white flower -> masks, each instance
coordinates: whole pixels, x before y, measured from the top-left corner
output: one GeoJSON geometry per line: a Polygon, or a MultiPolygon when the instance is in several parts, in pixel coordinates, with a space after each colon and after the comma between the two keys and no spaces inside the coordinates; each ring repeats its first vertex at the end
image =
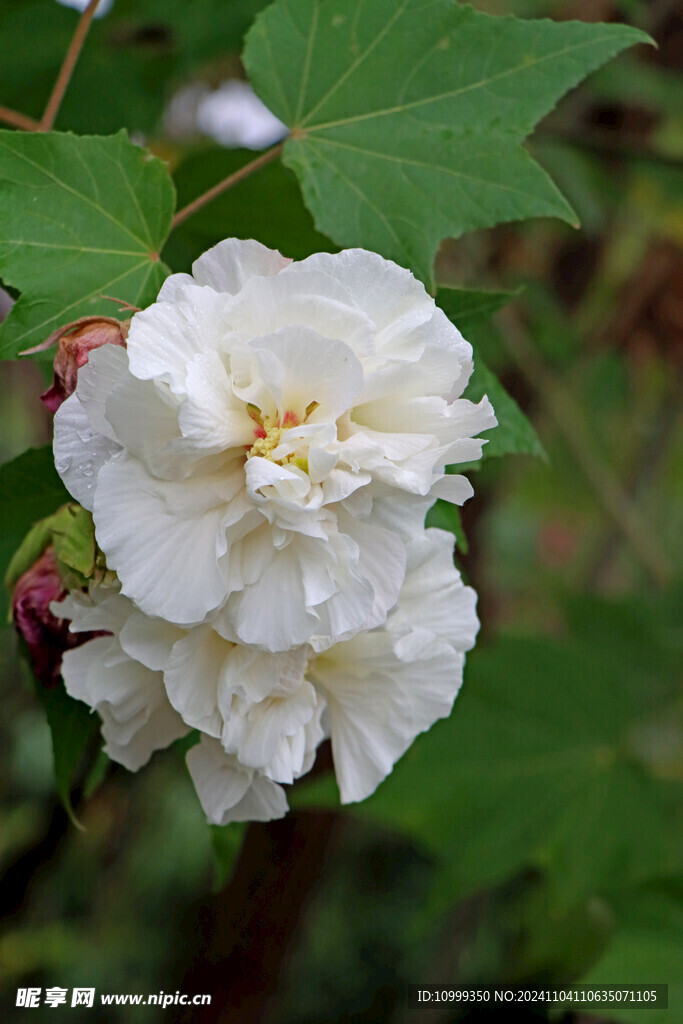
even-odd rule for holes
{"type": "Polygon", "coordinates": [[[325,697],[334,764],[342,803],[363,800],[373,792],[420,733],[430,728],[439,718],[448,717],[462,682],[465,655],[474,645],[479,626],[475,590],[464,585],[453,563],[453,536],[440,530],[430,529],[408,544],[408,567],[399,602],[383,626],[340,643],[312,659],[306,675],[325,697]]]}
{"type": "MultiPolygon", "coordinates": [[[[340,643],[320,654],[305,648],[306,661],[299,660],[299,682],[291,660],[284,674],[273,681],[273,697],[248,700],[234,678],[231,684],[225,665],[240,652],[215,634],[210,656],[206,633],[195,645],[195,656],[202,650],[206,655],[198,672],[190,671],[191,659],[185,662],[186,689],[199,680],[207,701],[222,722],[220,737],[207,742],[202,758],[201,784],[212,793],[213,814],[229,814],[229,805],[221,805],[219,774],[234,773],[238,764],[276,782],[290,782],[311,767],[317,746],[325,734],[331,736],[335,771],[343,804],[367,798],[387,775],[418,734],[449,715],[462,682],[465,652],[473,646],[478,629],[475,591],[464,585],[453,563],[453,537],[432,528],[408,544],[408,570],[398,605],[383,626],[340,643]]],[[[274,655],[272,666],[284,655],[274,655]]]]}
{"type": "Polygon", "coordinates": [[[200,100],[196,113],[199,130],[224,146],[242,146],[254,149],[260,149],[271,145],[283,138],[287,131],[286,127],[262,102],[247,82],[237,79],[224,81],[216,90],[209,92],[200,100]]]}
{"type": "Polygon", "coordinates": [[[122,591],[146,612],[185,627],[208,620],[225,639],[277,652],[310,642],[317,650],[382,623],[395,603],[405,574],[405,540],[420,526],[427,506],[438,496],[461,503],[472,493],[465,477],[443,474],[444,465],[479,458],[483,442],[473,437],[496,423],[487,399],[477,405],[459,398],[471,371],[471,348],[410,273],[372,253],[356,249],[293,263],[256,243],[230,240],[218,245],[196,261],[192,274],[169,277],[153,306],[133,317],[126,350],[107,347],[97,350],[80,372],[78,388],[54,418],[56,467],[73,495],[94,513],[98,543],[122,581],[122,591]]]}
{"type": "Polygon", "coordinates": [[[51,603],[52,614],[71,620],[70,628],[72,632],[106,631],[109,635],[94,638],[77,648],[64,653],[61,670],[67,692],[74,698],[85,702],[101,716],[104,750],[111,759],[134,771],[145,765],[153,753],[188,733],[190,729],[168,701],[160,669],[165,662],[174,643],[183,632],[160,620],[152,620],[135,609],[132,602],[117,592],[118,588],[92,585],[88,594],[75,591],[59,602],[51,603]]]}
{"type": "Polygon", "coordinates": [[[452,562],[453,538],[442,531],[428,529],[407,544],[408,569],[399,602],[384,624],[317,654],[310,645],[279,654],[247,649],[224,639],[206,624],[185,631],[145,615],[114,588],[91,586],[88,594],[75,592],[51,608],[60,617],[71,618],[73,631],[105,630],[111,635],[95,638],[64,655],[63,672],[67,692],[100,712],[108,755],[134,771],[153,754],[196,727],[202,739],[187,755],[188,768],[209,821],[220,825],[235,820],[266,820],[286,814],[287,802],[280,784],[291,783],[311,769],[319,743],[330,735],[335,769],[343,803],[365,799],[388,774],[419,733],[449,714],[462,681],[465,652],[473,646],[478,628],[475,591],[464,585],[452,562]]]}
{"type": "Polygon", "coordinates": [[[207,624],[190,629],[174,646],[165,667],[164,677],[168,698],[189,725],[220,741],[225,752],[238,757],[241,764],[250,769],[257,769],[276,782],[289,783],[311,768],[317,747],[324,736],[320,723],[325,704],[323,698],[304,678],[309,652],[307,646],[276,654],[237,646],[223,638],[207,624]]]}
{"type": "MultiPolygon", "coordinates": [[[[94,638],[63,655],[62,672],[67,694],[86,703],[101,716],[105,754],[133,772],[141,768],[157,750],[163,749],[190,732],[193,722],[184,720],[168,699],[162,671],[172,652],[185,639],[185,631],[140,612],[129,599],[119,593],[117,584],[106,586],[91,584],[87,593],[74,591],[61,601],[51,603],[52,614],[69,619],[72,632],[105,631],[107,635],[94,638]]],[[[285,815],[288,806],[282,787],[230,754],[206,733],[186,755],[190,773],[209,822],[217,824],[245,820],[268,820],[285,815]]],[[[283,763],[282,745],[291,746],[294,731],[283,721],[284,735],[276,735],[269,756],[275,768],[283,763]]],[[[306,731],[314,746],[306,756],[304,771],[312,765],[315,749],[322,738],[317,714],[317,726],[307,725],[306,731]]],[[[235,654],[237,670],[240,664],[240,649],[227,645],[235,654]]],[[[284,764],[285,781],[292,781],[291,767],[284,764]]],[[[195,675],[191,679],[198,690],[203,680],[195,675]]],[[[203,667],[195,661],[190,669],[197,673],[203,667]]],[[[277,681],[270,675],[270,689],[276,688],[277,681]]],[[[291,765],[298,751],[288,756],[291,765]]],[[[194,631],[200,639],[205,634],[200,630],[194,631]]],[[[305,759],[299,754],[299,763],[302,767],[305,759]]]]}

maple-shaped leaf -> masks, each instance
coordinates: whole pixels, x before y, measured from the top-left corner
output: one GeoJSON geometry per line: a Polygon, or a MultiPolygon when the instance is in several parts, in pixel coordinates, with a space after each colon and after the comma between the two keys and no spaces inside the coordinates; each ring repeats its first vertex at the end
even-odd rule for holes
{"type": "Polygon", "coordinates": [[[430,283],[435,252],[442,238],[504,222],[539,216],[556,216],[575,223],[576,215],[548,176],[520,144],[565,91],[623,48],[649,37],[628,26],[493,17],[446,0],[278,0],[258,17],[248,35],[244,59],[252,84],[269,108],[291,128],[283,159],[297,174],[318,229],[342,246],[362,246],[383,253],[430,283]]]}
{"type": "Polygon", "coordinates": [[[46,339],[56,328],[88,314],[117,315],[117,305],[105,299],[107,295],[141,307],[153,301],[167,272],[158,255],[169,233],[175,198],[171,177],[163,163],[129,141],[125,132],[105,138],[56,133],[34,134],[0,130],[0,278],[5,286],[22,293],[0,329],[0,358],[10,358],[46,339]]]}

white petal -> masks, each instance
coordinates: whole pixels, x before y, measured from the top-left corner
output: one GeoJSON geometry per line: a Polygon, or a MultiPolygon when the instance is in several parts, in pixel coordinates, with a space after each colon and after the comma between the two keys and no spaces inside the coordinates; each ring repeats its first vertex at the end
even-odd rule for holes
{"type": "Polygon", "coordinates": [[[419,733],[429,728],[437,719],[448,715],[462,680],[463,655],[433,638],[420,645],[418,652],[401,652],[414,657],[403,661],[395,651],[389,634],[380,630],[353,638],[316,659],[311,669],[312,676],[324,689],[328,702],[333,756],[342,803],[365,799],[389,773],[398,759],[408,748],[419,733]]]}
{"type": "Polygon", "coordinates": [[[194,262],[192,270],[194,279],[201,285],[209,286],[218,292],[223,292],[235,295],[242,290],[247,281],[254,277],[268,277],[276,275],[292,262],[275,250],[271,250],[254,240],[227,239],[219,243],[205,253],[194,262]]]}
{"type": "MultiPolygon", "coordinates": [[[[379,496],[374,498],[372,510],[373,520],[379,525],[384,526],[396,533],[405,541],[411,540],[423,530],[426,513],[433,502],[433,498],[407,494],[393,495],[389,498],[379,496]]],[[[344,507],[349,507],[347,502],[344,507]]]]}
{"type": "Polygon", "coordinates": [[[258,702],[273,694],[285,695],[299,688],[303,680],[308,658],[307,648],[303,646],[285,652],[274,654],[241,646],[234,646],[229,657],[224,661],[219,684],[218,703],[220,708],[229,709],[232,696],[237,693],[247,701],[258,702]]]}
{"type": "Polygon", "coordinates": [[[429,492],[431,498],[441,498],[454,504],[461,505],[473,495],[474,491],[472,486],[468,479],[461,475],[455,475],[451,474],[439,477],[432,485],[429,492]]]}
{"type": "Polygon", "coordinates": [[[364,629],[371,629],[385,621],[388,613],[398,600],[405,575],[406,563],[406,550],[402,539],[394,533],[379,526],[372,522],[368,523],[354,519],[345,512],[340,509],[339,518],[340,528],[358,544],[359,554],[359,569],[362,574],[372,585],[374,596],[372,610],[364,625],[364,629]]]}
{"type": "Polygon", "coordinates": [[[407,315],[414,315],[416,309],[424,310],[425,319],[434,307],[434,301],[427,293],[423,285],[408,271],[368,250],[358,249],[348,249],[336,254],[318,253],[299,263],[299,273],[314,272],[325,274],[340,284],[374,323],[376,332],[380,334],[393,326],[396,321],[407,315]]]}
{"type": "Polygon", "coordinates": [[[76,391],[56,411],[54,419],[54,452],[56,469],[70,494],[85,508],[92,512],[95,485],[100,468],[115,454],[121,451],[121,446],[110,438],[93,430],[86,411],[76,391]]]}
{"type": "Polygon", "coordinates": [[[192,629],[174,645],[164,671],[164,681],[169,700],[187,724],[217,738],[221,734],[222,720],[218,707],[218,689],[224,663],[233,646],[208,627],[203,625],[192,629]]]}
{"type": "Polygon", "coordinates": [[[207,613],[221,604],[226,594],[225,580],[218,566],[218,558],[224,553],[227,542],[221,527],[226,508],[220,504],[190,518],[180,518],[168,510],[170,500],[178,502],[181,495],[189,503],[205,498],[209,502],[216,500],[201,490],[201,483],[173,484],[151,478],[137,461],[119,456],[100,470],[94,509],[97,540],[121,580],[123,593],[132,598],[146,613],[182,625],[201,621],[207,613]]]}
{"type": "Polygon", "coordinates": [[[108,437],[113,440],[118,440],[106,417],[106,404],[108,396],[119,381],[129,376],[127,350],[122,346],[107,344],[89,353],[88,362],[79,370],[77,392],[87,412],[91,426],[95,431],[108,437]]]}
{"type": "Polygon", "coordinates": [[[76,633],[85,631],[106,630],[117,635],[131,613],[133,606],[128,599],[120,595],[117,587],[91,586],[88,593],[74,590],[60,602],[52,602],[51,608],[58,617],[70,619],[70,631],[76,633]]]}
{"type": "Polygon", "coordinates": [[[377,359],[368,361],[365,367],[364,399],[368,400],[382,393],[398,396],[461,393],[471,372],[471,347],[410,272],[371,252],[360,249],[349,249],[337,254],[316,254],[299,264],[301,269],[325,273],[341,284],[374,323],[377,359]]]}
{"type": "Polygon", "coordinates": [[[227,610],[231,617],[237,635],[241,642],[260,647],[271,652],[284,651],[307,642],[318,622],[317,616],[306,608],[304,586],[302,581],[299,560],[293,544],[276,552],[269,566],[257,582],[249,586],[241,594],[234,594],[229,598],[227,610]]]}
{"type": "Polygon", "coordinates": [[[133,375],[142,380],[155,379],[167,383],[173,393],[183,393],[185,384],[188,363],[198,354],[212,350],[221,351],[224,337],[231,331],[230,306],[232,299],[209,288],[196,285],[186,285],[177,289],[173,302],[157,302],[134,316],[131,321],[127,342],[130,369],[133,375]]]}
{"type": "Polygon", "coordinates": [[[284,791],[276,783],[241,766],[237,758],[225,753],[217,741],[202,737],[200,743],[190,749],[186,757],[188,768],[203,808],[210,823],[218,825],[225,825],[232,821],[256,820],[265,821],[283,817],[288,809],[284,791]]]}
{"type": "MultiPolygon", "coordinates": [[[[317,703],[316,693],[310,682],[302,681],[298,689],[292,694],[281,697],[269,697],[259,703],[246,703],[235,697],[232,712],[225,722],[222,738],[223,749],[237,755],[241,763],[252,768],[264,769],[272,759],[282,739],[292,737],[313,718],[317,703]]],[[[294,770],[289,767],[277,781],[293,782],[294,770]]]]}
{"type": "Polygon", "coordinates": [[[479,626],[476,610],[477,595],[473,589],[463,584],[460,574],[453,563],[454,537],[444,531],[431,528],[410,542],[407,549],[408,561],[406,576],[395,618],[409,628],[427,631],[464,653],[473,647],[479,626]]]}
{"type": "Polygon", "coordinates": [[[193,285],[197,283],[191,275],[184,273],[178,273],[169,276],[163,283],[157,296],[156,302],[174,302],[184,291],[188,285],[193,285]]]}
{"type": "Polygon", "coordinates": [[[152,618],[135,608],[128,616],[119,634],[119,641],[124,651],[132,658],[152,670],[159,671],[163,669],[167,662],[174,644],[185,635],[182,630],[159,618],[152,618]]]}
{"type": "Polygon", "coordinates": [[[142,381],[127,373],[118,382],[108,397],[106,404],[106,417],[116,437],[128,452],[141,460],[149,471],[155,475],[172,479],[187,476],[192,466],[187,460],[183,461],[169,447],[172,441],[180,436],[177,406],[164,385],[158,386],[154,381],[142,381]],[[165,397],[161,391],[160,387],[167,391],[165,397]]]}
{"type": "Polygon", "coordinates": [[[154,751],[164,748],[189,731],[167,700],[160,673],[151,671],[124,655],[115,638],[102,636],[64,654],[62,672],[67,692],[76,699],[82,700],[99,712],[103,720],[102,733],[106,743],[104,749],[109,756],[134,772],[148,761],[154,751]]]}
{"type": "Polygon", "coordinates": [[[248,336],[254,337],[266,335],[285,327],[298,326],[309,328],[320,336],[345,342],[357,356],[371,356],[374,352],[374,324],[358,304],[350,292],[330,275],[310,268],[307,261],[292,264],[277,276],[251,280],[236,299],[233,311],[234,329],[248,336]]]}
{"type": "Polygon", "coordinates": [[[282,466],[268,459],[257,456],[248,459],[246,466],[246,478],[247,492],[253,500],[258,501],[262,496],[257,493],[265,488],[273,488],[283,498],[293,501],[299,500],[307,495],[312,487],[308,475],[292,464],[282,466]]]}
{"type": "Polygon", "coordinates": [[[130,771],[137,771],[147,763],[155,751],[166,748],[176,740],[188,734],[190,730],[167,701],[159,699],[159,703],[149,710],[148,717],[126,744],[122,745],[117,741],[117,731],[105,721],[101,732],[106,741],[104,751],[111,759],[120,763],[130,771]]]}
{"type": "Polygon", "coordinates": [[[347,344],[326,338],[304,326],[283,327],[264,338],[256,338],[247,346],[256,353],[260,375],[281,415],[290,410],[303,420],[307,409],[313,402],[320,406],[310,417],[311,422],[334,421],[345,411],[351,407],[362,386],[363,372],[360,363],[347,344]]]}
{"type": "Polygon", "coordinates": [[[187,397],[180,408],[178,420],[184,437],[190,440],[196,449],[209,449],[217,452],[229,448],[236,448],[253,444],[255,437],[255,424],[248,414],[244,403],[236,399],[224,363],[216,352],[207,352],[195,357],[188,366],[186,382],[187,397]]]}

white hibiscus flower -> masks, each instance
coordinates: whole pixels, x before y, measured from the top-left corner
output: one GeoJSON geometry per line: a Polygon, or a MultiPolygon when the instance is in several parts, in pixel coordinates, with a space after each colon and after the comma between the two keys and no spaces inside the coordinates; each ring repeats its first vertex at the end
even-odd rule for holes
{"type": "MultiPolygon", "coordinates": [[[[338,644],[319,655],[307,646],[298,684],[292,663],[275,684],[272,697],[246,701],[237,684],[228,682],[226,663],[237,651],[215,634],[212,655],[203,662],[200,677],[186,672],[183,689],[191,690],[190,679],[201,679],[206,696],[223,722],[220,740],[207,737],[188,756],[188,764],[203,805],[216,823],[230,820],[235,796],[231,785],[222,797],[221,779],[234,773],[236,765],[271,781],[290,782],[312,766],[315,750],[324,735],[331,735],[334,766],[343,804],[368,798],[419,734],[449,715],[462,682],[465,654],[474,644],[478,628],[475,591],[464,585],[453,563],[453,538],[442,531],[429,529],[408,544],[408,570],[399,603],[382,626],[338,644]]],[[[205,641],[196,647],[208,650],[205,641]]]]}
{"type": "MultiPolygon", "coordinates": [[[[145,766],[154,752],[189,734],[196,723],[191,715],[186,722],[168,699],[162,669],[167,664],[174,648],[181,647],[186,636],[185,631],[140,612],[119,590],[118,584],[106,586],[92,584],[87,593],[76,591],[50,606],[54,615],[70,620],[71,632],[103,631],[106,635],[96,637],[63,655],[61,671],[68,695],[86,703],[101,716],[105,754],[133,772],[145,766]]],[[[210,822],[217,824],[245,820],[267,820],[285,815],[288,807],[283,789],[262,773],[231,755],[206,733],[187,757],[200,801],[210,822]]],[[[306,729],[314,745],[305,758],[295,749],[289,756],[289,766],[296,760],[307,771],[313,762],[315,749],[322,738],[319,715],[314,736],[310,726],[306,729]]],[[[293,746],[292,732],[286,725],[268,756],[275,770],[283,765],[283,747],[293,746]]],[[[201,690],[203,665],[200,659],[189,666],[194,689],[201,690]]],[[[278,690],[278,679],[273,673],[272,656],[257,651],[251,661],[271,658],[268,690],[278,690]]],[[[265,690],[263,665],[259,676],[258,666],[245,676],[248,693],[250,678],[265,690]]],[[[235,654],[235,671],[246,664],[240,649],[227,645],[235,654]]],[[[284,781],[292,781],[292,769],[284,762],[284,781]]],[[[197,629],[198,638],[206,636],[197,629]]]]}
{"type": "Polygon", "coordinates": [[[183,635],[182,631],[160,620],[150,619],[135,608],[131,601],[118,592],[118,587],[92,585],[88,593],[74,591],[61,601],[52,603],[51,610],[57,617],[71,620],[71,632],[105,631],[107,635],[94,638],[77,648],[64,652],[61,670],[67,692],[74,698],[85,702],[101,716],[104,751],[112,759],[134,772],[146,764],[156,750],[163,749],[192,730],[168,701],[161,671],[173,645],[183,635]]]}
{"type": "Polygon", "coordinates": [[[372,253],[356,249],[294,263],[256,243],[230,240],[218,245],[195,262],[192,275],[174,275],[166,281],[155,304],[132,318],[127,351],[109,346],[96,350],[80,373],[77,390],[60,408],[55,419],[56,466],[72,494],[94,513],[97,540],[122,582],[122,590],[148,614],[185,626],[209,621],[224,638],[278,653],[309,642],[318,650],[383,622],[396,601],[405,573],[405,543],[436,496],[461,503],[472,493],[465,477],[443,474],[444,465],[479,458],[483,442],[474,436],[496,423],[487,399],[477,405],[459,398],[471,372],[471,348],[410,273],[372,253]]]}
{"type": "Polygon", "coordinates": [[[339,644],[311,659],[306,676],[326,699],[326,720],[331,738],[334,765],[342,803],[361,801],[372,793],[421,732],[428,730],[439,718],[448,717],[462,683],[465,655],[474,645],[479,626],[476,610],[476,591],[465,585],[453,563],[454,537],[440,530],[430,529],[408,544],[408,567],[399,602],[383,626],[339,644]]]}
{"type": "Polygon", "coordinates": [[[55,615],[72,619],[72,631],[104,630],[108,632],[65,654],[62,669],[67,692],[100,712],[108,756],[135,771],[154,753],[195,728],[201,732],[200,742],[186,755],[190,773],[209,822],[222,825],[234,820],[268,820],[286,814],[287,804],[282,784],[291,783],[311,769],[319,743],[330,735],[335,769],[343,804],[368,797],[420,733],[450,712],[462,680],[465,652],[473,646],[478,628],[475,592],[464,584],[452,562],[453,538],[442,531],[429,529],[407,544],[408,569],[399,601],[384,624],[317,654],[310,645],[279,654],[244,648],[227,641],[206,624],[186,631],[145,615],[114,588],[92,585],[88,594],[76,592],[51,607],[55,615]]]}

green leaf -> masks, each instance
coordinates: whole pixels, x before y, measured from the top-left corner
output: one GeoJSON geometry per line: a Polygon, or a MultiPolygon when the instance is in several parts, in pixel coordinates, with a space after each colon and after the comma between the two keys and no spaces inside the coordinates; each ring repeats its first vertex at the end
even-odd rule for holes
{"type": "Polygon", "coordinates": [[[31,528],[12,558],[5,575],[5,586],[11,590],[19,578],[37,561],[48,546],[53,545],[59,563],[63,579],[75,573],[78,587],[93,574],[95,568],[96,548],[93,519],[90,513],[76,504],[67,504],[55,513],[41,520],[31,528]]]}
{"type": "Polygon", "coordinates": [[[100,720],[98,715],[90,710],[85,704],[68,696],[61,683],[57,687],[49,688],[36,684],[36,690],[46,715],[52,739],[55,778],[57,791],[71,819],[77,826],[81,827],[75,816],[71,797],[75,774],[83,763],[87,751],[92,745],[100,727],[100,720]]]}
{"type": "MultiPolygon", "coordinates": [[[[316,231],[311,215],[304,205],[295,176],[277,161],[266,166],[257,174],[242,181],[239,186],[218,197],[174,230],[164,251],[164,259],[176,270],[189,270],[191,263],[208,248],[227,237],[254,238],[294,259],[302,259],[315,252],[334,250],[328,239],[316,231]]],[[[178,197],[178,207],[182,208],[217,182],[227,177],[254,157],[252,152],[213,148],[192,155],[181,164],[174,176],[178,197]]]]}
{"type": "Polygon", "coordinates": [[[528,454],[545,458],[545,451],[531,423],[482,359],[479,340],[485,331],[487,319],[514,298],[516,292],[440,288],[437,292],[436,301],[450,319],[474,347],[474,370],[464,396],[476,402],[486,395],[492,403],[499,425],[483,435],[489,438],[483,450],[483,459],[510,454],[528,454]]]}
{"type": "MultiPolygon", "coordinates": [[[[680,894],[654,890],[625,891],[616,901],[613,908],[618,920],[618,930],[603,956],[581,980],[582,984],[612,984],[623,981],[634,984],[668,983],[668,1009],[648,1010],[645,1016],[653,1024],[668,1024],[679,1019],[683,1010],[683,912],[680,894]]],[[[599,1018],[632,1024],[642,1024],[643,1008],[601,1005],[599,1018]]]]}
{"type": "Polygon", "coordinates": [[[0,357],[8,358],[44,340],[54,329],[87,314],[117,315],[117,305],[102,298],[108,295],[142,307],[154,299],[167,272],[158,255],[169,231],[174,204],[173,184],[164,164],[129,141],[124,131],[112,137],[77,137],[66,133],[36,134],[0,131],[0,277],[4,284],[23,293],[0,328],[0,357]]]}
{"type": "Polygon", "coordinates": [[[466,338],[473,326],[485,323],[493,314],[497,312],[519,295],[519,290],[512,291],[442,287],[438,290],[436,298],[437,303],[466,338]]]}
{"type": "Polygon", "coordinates": [[[52,524],[52,539],[62,575],[73,573],[83,581],[88,579],[94,574],[97,551],[95,539],[94,524],[91,513],[75,504],[69,504],[57,514],[52,524]]]}
{"type": "Polygon", "coordinates": [[[342,246],[366,246],[412,269],[424,282],[431,282],[433,258],[442,238],[504,222],[539,216],[557,216],[574,223],[577,217],[547,175],[520,144],[566,91],[620,50],[649,37],[627,26],[494,18],[448,0],[278,0],[256,19],[248,35],[244,59],[251,81],[262,99],[292,131],[284,152],[285,163],[296,171],[318,228],[342,246]]]}
{"type": "MultiPolygon", "coordinates": [[[[51,448],[47,446],[40,449],[31,449],[0,468],[0,578],[4,578],[15,551],[19,547],[33,523],[51,513],[71,499],[56,472],[51,448]]],[[[0,614],[4,620],[7,611],[8,598],[4,587],[0,587],[0,614]]]]}
{"type": "Polygon", "coordinates": [[[482,359],[475,354],[475,364],[474,369],[464,396],[477,403],[486,394],[493,405],[499,426],[481,435],[489,438],[483,450],[483,459],[510,454],[524,454],[547,458],[545,451],[532,424],[482,359]]]}
{"type": "Polygon", "coordinates": [[[649,671],[641,661],[615,656],[615,649],[596,650],[591,641],[509,637],[469,656],[464,691],[458,698],[451,717],[420,737],[382,786],[358,811],[409,830],[442,857],[442,871],[433,895],[433,907],[441,907],[483,886],[496,884],[526,865],[545,869],[566,906],[587,894],[674,874],[680,869],[683,844],[680,815],[681,786],[662,774],[646,750],[649,733],[643,724],[665,715],[675,689],[675,676],[651,688],[649,671]]]}

